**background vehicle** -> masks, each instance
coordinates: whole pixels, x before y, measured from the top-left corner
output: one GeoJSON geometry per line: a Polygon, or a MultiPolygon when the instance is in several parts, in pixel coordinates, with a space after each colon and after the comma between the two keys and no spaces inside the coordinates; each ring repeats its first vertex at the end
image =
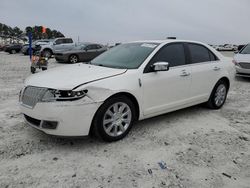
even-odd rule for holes
{"type": "Polygon", "coordinates": [[[224,44],[226,45],[220,45],[216,47],[216,50],[221,51],[232,51],[237,50],[237,47],[233,45],[229,44],[224,44]]]}
{"type": "MultiPolygon", "coordinates": [[[[32,45],[32,51],[35,52],[40,50],[39,45],[43,45],[47,44],[52,40],[45,39],[43,40],[38,40],[33,42],[32,45]]],[[[29,55],[29,46],[30,45],[27,44],[23,45],[22,50],[21,50],[24,55],[29,55]]]]}
{"type": "Polygon", "coordinates": [[[22,45],[20,44],[10,44],[10,45],[5,47],[5,52],[9,52],[7,53],[14,54],[20,52],[22,48],[22,45]]]}
{"type": "Polygon", "coordinates": [[[21,110],[27,122],[32,126],[48,134],[64,136],[81,136],[93,133],[106,141],[115,141],[120,139],[127,135],[132,126],[135,121],[144,119],[202,103],[206,103],[211,109],[218,109],[222,107],[225,102],[230,85],[233,78],[234,68],[232,63],[226,58],[210,46],[198,42],[178,40],[164,40],[162,41],[141,41],[122,44],[111,49],[95,58],[90,64],[83,63],[64,66],[40,73],[27,79],[25,83],[25,87],[20,94],[21,110]]]}
{"type": "Polygon", "coordinates": [[[41,46],[41,47],[40,51],[44,53],[43,54],[47,57],[50,57],[55,53],[59,51],[64,51],[69,50],[75,47],[75,44],[71,38],[58,38],[56,39],[55,39],[47,44],[41,46]]]}
{"type": "Polygon", "coordinates": [[[99,55],[107,50],[107,48],[100,44],[88,43],[83,43],[79,45],[70,50],[66,51],[58,52],[60,53],[55,53],[55,59],[60,62],[68,62],[73,63],[82,62],[86,62],[90,61],[99,55]]]}
{"type": "Polygon", "coordinates": [[[234,56],[234,60],[233,61],[235,65],[236,71],[236,76],[250,77],[250,44],[249,44],[244,47],[234,56]]]}

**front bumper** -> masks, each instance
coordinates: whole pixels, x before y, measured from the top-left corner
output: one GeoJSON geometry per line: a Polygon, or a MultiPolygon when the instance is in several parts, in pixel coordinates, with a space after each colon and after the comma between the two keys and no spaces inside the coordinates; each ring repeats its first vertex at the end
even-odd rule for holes
{"type": "Polygon", "coordinates": [[[246,69],[238,66],[235,66],[236,70],[236,76],[239,76],[250,77],[250,69],[246,69]]]}
{"type": "Polygon", "coordinates": [[[101,104],[102,103],[95,103],[90,99],[86,97],[82,99],[74,101],[60,102],[47,102],[37,103],[32,109],[20,103],[21,112],[24,114],[26,122],[33,127],[42,131],[47,134],[61,136],[85,136],[89,134],[90,129],[93,117],[94,117],[95,113],[101,104]],[[46,128],[45,129],[43,125],[48,122],[54,122],[54,126],[46,128]]]}

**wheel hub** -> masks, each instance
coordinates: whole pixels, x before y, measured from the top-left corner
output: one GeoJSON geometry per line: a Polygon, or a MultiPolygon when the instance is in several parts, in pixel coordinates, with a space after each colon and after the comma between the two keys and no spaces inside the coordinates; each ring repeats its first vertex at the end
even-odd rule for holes
{"type": "Polygon", "coordinates": [[[103,126],[106,133],[111,136],[118,136],[122,134],[126,131],[129,126],[132,119],[131,110],[129,106],[126,103],[118,102],[109,107],[104,115],[103,122],[103,126]]]}

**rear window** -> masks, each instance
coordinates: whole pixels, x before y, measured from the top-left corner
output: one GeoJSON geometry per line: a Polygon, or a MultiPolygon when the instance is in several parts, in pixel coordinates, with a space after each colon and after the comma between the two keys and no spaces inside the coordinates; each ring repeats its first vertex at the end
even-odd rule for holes
{"type": "Polygon", "coordinates": [[[191,63],[197,63],[206,62],[210,61],[210,51],[208,49],[201,45],[195,44],[188,44],[190,52],[191,58],[191,63]]]}

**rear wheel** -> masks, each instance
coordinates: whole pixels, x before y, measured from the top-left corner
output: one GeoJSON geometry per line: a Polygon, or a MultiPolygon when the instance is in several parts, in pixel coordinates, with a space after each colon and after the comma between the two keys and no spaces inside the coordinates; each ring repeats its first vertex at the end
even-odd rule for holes
{"type": "Polygon", "coordinates": [[[225,81],[221,80],[219,81],[218,81],[213,90],[210,97],[208,102],[207,103],[208,107],[209,107],[213,109],[217,109],[221,108],[224,104],[226,100],[228,91],[228,87],[229,87],[225,81]]]}
{"type": "Polygon", "coordinates": [[[110,142],[119,140],[126,136],[130,130],[135,120],[135,109],[133,104],[130,99],[124,96],[119,96],[108,99],[100,108],[99,108],[94,118],[93,123],[93,128],[94,134],[106,141],[110,142]]]}
{"type": "Polygon", "coordinates": [[[47,70],[47,67],[42,67],[42,71],[43,71],[47,70]]]}
{"type": "Polygon", "coordinates": [[[12,49],[14,50],[11,50],[11,54],[16,54],[16,50],[12,49]]]}
{"type": "Polygon", "coordinates": [[[78,56],[76,55],[71,55],[69,58],[69,62],[73,64],[78,62],[78,56]]]}

